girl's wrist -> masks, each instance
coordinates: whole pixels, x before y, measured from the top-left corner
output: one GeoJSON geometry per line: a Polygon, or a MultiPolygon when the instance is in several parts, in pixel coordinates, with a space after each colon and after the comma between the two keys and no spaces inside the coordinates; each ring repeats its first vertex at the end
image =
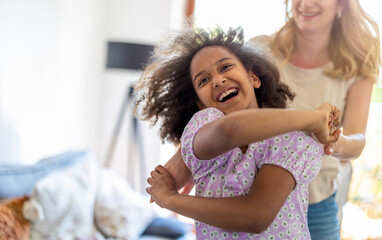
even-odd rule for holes
{"type": "Polygon", "coordinates": [[[166,201],[164,206],[163,207],[170,210],[174,211],[174,209],[173,209],[176,204],[177,198],[180,194],[177,192],[175,192],[175,193],[169,196],[168,195],[167,201],[166,201]]]}
{"type": "Polygon", "coordinates": [[[318,110],[313,110],[315,111],[311,111],[311,118],[308,118],[307,128],[305,129],[306,131],[311,132],[315,134],[319,134],[322,130],[321,125],[322,127],[322,123],[325,122],[325,116],[322,111],[318,110]]]}

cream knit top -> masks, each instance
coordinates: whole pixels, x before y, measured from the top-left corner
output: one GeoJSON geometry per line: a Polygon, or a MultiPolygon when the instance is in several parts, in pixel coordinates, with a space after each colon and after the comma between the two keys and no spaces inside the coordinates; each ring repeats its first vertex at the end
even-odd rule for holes
{"type": "MultiPolygon", "coordinates": [[[[356,77],[348,80],[336,79],[331,78],[323,73],[323,69],[334,67],[331,62],[322,67],[310,69],[306,69],[294,66],[290,63],[282,65],[282,59],[273,59],[277,66],[279,66],[281,81],[287,84],[296,95],[293,101],[287,105],[290,108],[302,110],[311,110],[315,109],[325,102],[331,103],[339,108],[342,112],[342,117],[344,114],[347,94],[349,89],[356,80],[356,77]]],[[[336,157],[325,155],[323,159],[320,171],[315,179],[309,184],[309,203],[311,204],[319,202],[329,197],[337,190],[339,182],[339,175],[340,161],[336,157]]],[[[269,40],[269,36],[261,36],[250,39],[248,43],[266,46],[266,42],[269,40]]]]}

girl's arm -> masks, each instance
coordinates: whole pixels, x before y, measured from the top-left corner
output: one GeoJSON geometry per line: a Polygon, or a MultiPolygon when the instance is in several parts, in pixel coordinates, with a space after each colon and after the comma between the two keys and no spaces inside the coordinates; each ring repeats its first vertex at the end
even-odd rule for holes
{"type": "Polygon", "coordinates": [[[331,145],[334,151],[333,155],[343,160],[350,160],[358,157],[361,153],[366,143],[365,134],[372,91],[373,85],[372,81],[367,79],[363,79],[354,83],[349,90],[347,97],[347,102],[343,118],[343,134],[339,138],[337,142],[331,145]]]}
{"type": "Polygon", "coordinates": [[[176,185],[176,189],[178,190],[182,189],[181,193],[186,194],[188,194],[192,189],[194,185],[192,173],[191,172],[184,162],[181,155],[181,148],[178,148],[177,152],[165,163],[164,167],[168,170],[175,180],[176,185]]]}
{"type": "Polygon", "coordinates": [[[176,184],[170,173],[164,167],[159,166],[152,172],[148,182],[151,186],[146,189],[158,205],[188,217],[228,230],[246,232],[259,233],[265,230],[271,223],[274,219],[295,185],[295,181],[292,175],[285,169],[272,165],[265,165],[261,167],[247,196],[223,198],[205,198],[179,194],[176,190],[176,184]]]}
{"type": "Polygon", "coordinates": [[[255,142],[288,132],[298,130],[313,132],[321,143],[328,143],[337,141],[340,131],[336,131],[335,134],[329,134],[328,127],[332,121],[337,126],[339,125],[340,113],[339,109],[332,105],[325,103],[316,110],[312,111],[277,109],[254,109],[239,111],[229,114],[203,126],[196,135],[194,141],[194,153],[200,159],[211,159],[228,151],[236,147],[246,146],[250,143],[255,142]]]}
{"type": "MultiPolygon", "coordinates": [[[[178,194],[176,184],[170,173],[165,168],[158,166],[147,182],[152,186],[147,188],[148,192],[159,206],[164,207],[191,218],[222,228],[230,230],[259,233],[265,230],[273,220],[295,185],[294,177],[285,169],[272,165],[264,165],[260,169],[247,196],[226,198],[206,198],[182,195],[178,194]]],[[[270,111],[264,110],[244,111],[228,115],[203,126],[197,133],[193,142],[194,151],[202,146],[196,147],[204,139],[203,134],[209,139],[205,143],[209,150],[217,152],[214,146],[218,146],[220,133],[226,131],[219,129],[225,125],[233,122],[237,125],[230,134],[234,141],[250,141],[243,145],[270,137],[284,132],[301,129],[315,132],[320,141],[326,141],[339,137],[330,136],[328,128],[330,121],[337,122],[340,114],[337,108],[329,104],[325,104],[315,111],[303,111],[274,109],[270,111]],[[215,138],[208,138],[208,130],[215,138]],[[221,123],[211,125],[221,119],[221,123]]]]}
{"type": "MultiPolygon", "coordinates": [[[[179,148],[175,155],[163,166],[169,171],[176,181],[176,185],[178,190],[185,186],[189,186],[182,192],[188,194],[192,187],[192,178],[191,173],[185,164],[182,158],[179,148]]],[[[242,124],[250,125],[254,125],[251,127],[255,127],[260,131],[258,131],[255,139],[261,140],[271,136],[278,135],[265,130],[263,127],[264,125],[271,129],[272,131],[277,132],[278,131],[283,133],[287,131],[287,126],[294,130],[298,129],[296,128],[293,129],[293,124],[299,125],[295,119],[291,120],[292,124],[285,126],[286,122],[283,117],[279,117],[272,120],[282,122],[278,124],[280,129],[273,128],[273,126],[269,126],[271,122],[270,120],[265,120],[261,121],[257,120],[251,120],[247,118],[243,119],[244,123],[242,124]]],[[[282,110],[270,109],[270,113],[276,115],[284,113],[292,113],[289,115],[294,116],[295,112],[296,113],[300,114],[300,119],[306,119],[304,112],[312,113],[312,111],[306,111],[286,110],[282,110]],[[274,111],[280,111],[277,113],[274,111]]],[[[323,104],[320,109],[326,109],[321,111],[325,112],[324,113],[329,111],[333,112],[334,118],[340,114],[339,110],[328,104],[323,104]]],[[[326,133],[327,133],[327,129],[324,129],[324,134],[316,131],[316,136],[322,141],[327,138],[326,133]]],[[[225,134],[219,128],[218,124],[217,126],[211,126],[212,130],[209,131],[213,132],[213,129],[217,131],[217,134],[225,134]]],[[[216,140],[208,142],[205,138],[204,140],[209,144],[217,145],[218,143],[216,140]]],[[[235,135],[240,138],[240,133],[236,132],[235,135]]],[[[263,111],[263,117],[266,117],[267,113],[263,111]]],[[[213,146],[207,149],[210,150],[215,149],[213,146]]],[[[339,132],[335,132],[337,133],[333,136],[338,136],[339,132]]],[[[324,125],[325,128],[327,127],[326,122],[324,125]]],[[[243,127],[241,131],[246,131],[243,127]]],[[[255,112],[254,115],[260,112],[255,112]]],[[[201,142],[200,145],[204,145],[201,142]]],[[[203,140],[203,137],[200,138],[203,140]]]]}

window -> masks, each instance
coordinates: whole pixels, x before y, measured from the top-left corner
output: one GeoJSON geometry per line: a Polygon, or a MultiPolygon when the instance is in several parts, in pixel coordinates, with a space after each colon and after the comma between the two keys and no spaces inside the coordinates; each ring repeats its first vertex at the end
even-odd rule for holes
{"type": "Polygon", "coordinates": [[[274,32],[284,24],[284,13],[285,5],[279,0],[269,0],[265,1],[259,0],[238,0],[234,1],[228,0],[196,0],[195,5],[195,25],[199,27],[213,27],[218,25],[226,29],[229,27],[236,27],[240,26],[244,29],[246,41],[252,37],[263,34],[270,34],[274,32]]]}

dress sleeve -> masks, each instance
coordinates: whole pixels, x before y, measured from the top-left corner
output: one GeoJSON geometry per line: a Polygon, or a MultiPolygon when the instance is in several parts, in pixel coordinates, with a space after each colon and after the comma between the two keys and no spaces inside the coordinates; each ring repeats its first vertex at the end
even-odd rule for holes
{"type": "Polygon", "coordinates": [[[256,158],[257,164],[260,169],[263,164],[272,164],[285,169],[291,173],[295,179],[297,184],[302,183],[308,183],[312,181],[314,177],[318,174],[324,153],[323,148],[313,137],[309,132],[294,131],[296,132],[291,132],[261,141],[258,145],[257,151],[262,153],[260,158],[256,158]]]}
{"type": "Polygon", "coordinates": [[[202,160],[197,158],[194,153],[193,148],[193,143],[195,136],[200,129],[205,125],[215,120],[224,116],[223,112],[215,108],[208,108],[195,113],[194,115],[186,126],[183,132],[181,139],[181,151],[182,157],[188,167],[194,176],[194,179],[196,179],[203,176],[200,175],[207,173],[213,169],[217,165],[217,161],[226,160],[230,152],[228,152],[210,160],[202,160]]]}

